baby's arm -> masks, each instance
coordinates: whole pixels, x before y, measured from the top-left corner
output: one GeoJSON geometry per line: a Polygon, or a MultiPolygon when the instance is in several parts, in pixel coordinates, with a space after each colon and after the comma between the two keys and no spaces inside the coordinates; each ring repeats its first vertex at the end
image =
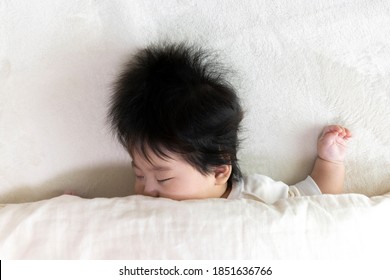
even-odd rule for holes
{"type": "Polygon", "coordinates": [[[351,132],[347,129],[338,125],[332,125],[326,127],[318,141],[317,146],[317,150],[318,156],[315,162],[313,170],[310,176],[312,177],[319,187],[322,193],[327,194],[338,194],[343,192],[344,186],[345,168],[344,163],[347,141],[352,136],[351,132]]]}

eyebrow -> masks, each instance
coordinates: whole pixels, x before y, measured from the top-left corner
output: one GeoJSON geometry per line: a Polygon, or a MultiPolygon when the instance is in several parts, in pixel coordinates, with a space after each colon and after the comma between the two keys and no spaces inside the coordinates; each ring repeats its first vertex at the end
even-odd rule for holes
{"type": "MultiPolygon", "coordinates": [[[[171,168],[164,166],[157,166],[151,165],[153,166],[152,169],[152,170],[157,171],[167,171],[171,170],[171,168]]],[[[132,163],[131,163],[134,168],[140,169],[133,160],[132,163]]]]}

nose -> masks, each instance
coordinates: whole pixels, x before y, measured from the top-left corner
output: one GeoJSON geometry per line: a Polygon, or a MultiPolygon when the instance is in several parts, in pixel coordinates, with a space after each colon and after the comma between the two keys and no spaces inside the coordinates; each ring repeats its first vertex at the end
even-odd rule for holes
{"type": "Polygon", "coordinates": [[[147,196],[155,197],[159,197],[159,192],[157,186],[153,181],[147,180],[145,182],[143,194],[147,196]]]}

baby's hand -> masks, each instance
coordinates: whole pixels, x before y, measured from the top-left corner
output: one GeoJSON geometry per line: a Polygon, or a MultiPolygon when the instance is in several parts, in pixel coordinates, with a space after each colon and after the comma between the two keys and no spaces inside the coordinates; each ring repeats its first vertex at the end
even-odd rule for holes
{"type": "Polygon", "coordinates": [[[343,163],[345,157],[347,141],[352,137],[351,133],[348,129],[338,125],[332,125],[325,127],[321,136],[318,141],[317,146],[318,157],[322,159],[330,162],[339,163],[343,163]]]}

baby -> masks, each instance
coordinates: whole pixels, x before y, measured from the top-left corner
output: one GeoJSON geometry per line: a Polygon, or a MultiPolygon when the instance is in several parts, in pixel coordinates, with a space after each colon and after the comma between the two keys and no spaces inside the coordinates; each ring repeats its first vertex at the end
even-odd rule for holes
{"type": "Polygon", "coordinates": [[[239,99],[234,89],[225,78],[226,70],[202,49],[184,44],[167,44],[163,45],[153,45],[139,51],[127,65],[116,83],[109,114],[112,126],[121,143],[130,154],[135,175],[135,194],[179,200],[214,198],[249,198],[269,203],[288,197],[304,195],[314,195],[324,193],[335,194],[342,193],[345,172],[344,161],[347,141],[351,136],[350,130],[338,125],[331,125],[324,129],[317,146],[318,154],[312,173],[305,180],[292,186],[271,179],[262,175],[243,176],[238,163],[237,154],[239,143],[238,135],[243,114],[239,99]]]}

